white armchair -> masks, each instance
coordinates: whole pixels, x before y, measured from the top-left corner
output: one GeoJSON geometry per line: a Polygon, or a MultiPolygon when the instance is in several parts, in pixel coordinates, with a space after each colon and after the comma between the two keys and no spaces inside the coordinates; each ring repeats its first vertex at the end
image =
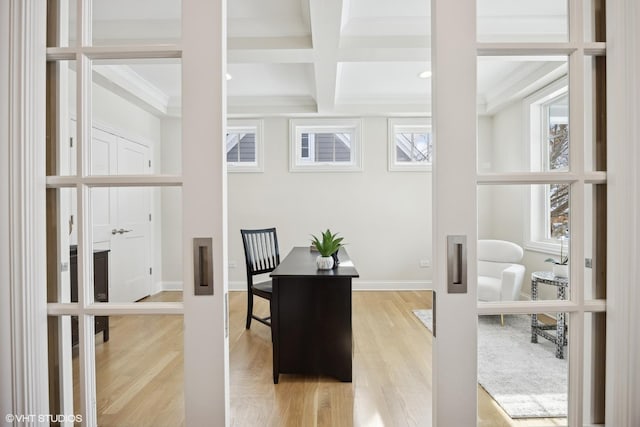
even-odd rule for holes
{"type": "Polygon", "coordinates": [[[509,241],[497,240],[478,240],[477,252],[478,256],[478,286],[477,293],[479,301],[518,301],[524,279],[525,267],[520,264],[523,257],[523,249],[518,245],[509,241]]]}

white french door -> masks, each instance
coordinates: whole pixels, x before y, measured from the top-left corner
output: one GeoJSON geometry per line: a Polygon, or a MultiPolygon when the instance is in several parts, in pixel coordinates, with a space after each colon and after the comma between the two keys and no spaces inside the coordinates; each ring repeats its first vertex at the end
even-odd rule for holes
{"type": "MultiPolygon", "coordinates": [[[[478,326],[483,317],[501,315],[527,317],[531,314],[546,314],[551,320],[566,312],[568,341],[564,354],[568,362],[564,390],[557,390],[567,399],[565,414],[541,418],[554,418],[553,425],[577,426],[604,423],[604,317],[606,306],[603,290],[606,261],[602,248],[606,240],[605,198],[607,174],[600,147],[606,147],[602,119],[605,96],[599,83],[604,81],[602,58],[607,48],[594,20],[605,18],[595,11],[605,3],[570,0],[556,2],[558,31],[537,36],[539,25],[510,38],[492,31],[491,23],[500,19],[501,10],[492,1],[470,0],[455,2],[432,0],[433,125],[435,145],[433,218],[435,313],[433,426],[474,425],[478,422],[478,326]],[[517,301],[477,302],[477,238],[510,240],[524,246],[526,271],[523,287],[517,301]],[[532,272],[552,269],[543,259],[560,255],[560,236],[568,238],[570,274],[566,300],[557,298],[555,293],[540,296],[529,292],[532,272]],[[548,152],[559,146],[568,122],[569,135],[563,164],[548,152]],[[545,128],[535,128],[535,111],[546,111],[545,128]],[[558,132],[535,146],[533,139],[546,129],[558,132]],[[500,76],[499,62],[511,71],[500,76]],[[483,91],[488,82],[493,83],[494,91],[483,91]],[[562,94],[568,93],[568,101],[562,101],[562,94]],[[601,376],[591,376],[598,369],[601,376]]],[[[535,20],[518,15],[512,10],[513,32],[535,20]]],[[[534,15],[541,2],[513,2],[534,15]]],[[[531,342],[531,335],[525,332],[523,342],[531,342]]]]}
{"type": "Polygon", "coordinates": [[[475,71],[476,63],[475,40],[475,0],[460,2],[432,0],[432,93],[434,146],[433,195],[434,317],[436,331],[433,342],[433,426],[471,426],[476,424],[477,403],[476,342],[477,305],[476,301],[475,254],[476,226],[475,221],[476,201],[475,190],[476,92],[475,71]],[[447,265],[448,249],[447,240],[449,236],[465,236],[467,278],[466,291],[462,293],[449,293],[447,287],[447,265]]]}
{"type": "Polygon", "coordinates": [[[226,195],[224,137],[225,109],[226,12],[225,1],[165,0],[155,4],[161,12],[162,26],[146,23],[145,1],[53,0],[33,3],[43,11],[48,5],[48,131],[50,139],[47,176],[48,232],[56,244],[49,248],[49,344],[58,351],[49,351],[51,413],[72,416],[62,423],[69,426],[81,416],[82,425],[229,425],[227,307],[226,234],[226,195]],[[150,148],[101,131],[91,125],[97,120],[133,133],[157,136],[158,144],[180,144],[179,155],[165,159],[150,173],[150,148]],[[149,293],[153,265],[161,269],[169,261],[173,270],[182,270],[182,297],[135,302],[149,293]],[[166,100],[147,97],[155,90],[152,85],[136,87],[136,75],[147,72],[147,78],[180,78],[180,101],[173,106],[166,100]],[[164,138],[162,120],[179,110],[181,137],[164,138]],[[166,336],[154,336],[154,324],[176,327],[177,342],[166,336]],[[171,395],[164,395],[154,384],[154,377],[172,384],[171,395]],[[68,259],[70,241],[67,224],[77,242],[77,254],[68,259]],[[70,332],[69,317],[78,317],[78,330],[70,332]],[[69,139],[77,156],[69,166],[69,139]],[[110,363],[100,362],[105,351],[114,355],[110,363]],[[148,340],[142,347],[135,345],[137,335],[148,340]],[[76,127],[67,125],[71,116],[76,117],[76,127]],[[198,277],[201,271],[211,271],[211,277],[198,277]],[[182,206],[175,206],[174,200],[182,198],[182,206]],[[204,249],[202,239],[211,241],[204,249]],[[76,214],[67,220],[68,210],[76,214]],[[173,409],[163,417],[166,407],[173,409]],[[153,245],[149,244],[153,227],[153,245]],[[69,349],[77,343],[77,352],[69,349]]]}

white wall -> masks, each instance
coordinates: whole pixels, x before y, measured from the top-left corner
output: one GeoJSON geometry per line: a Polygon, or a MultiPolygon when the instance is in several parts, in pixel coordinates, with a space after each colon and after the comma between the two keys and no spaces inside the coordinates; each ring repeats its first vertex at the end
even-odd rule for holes
{"type": "Polygon", "coordinates": [[[431,174],[426,172],[387,172],[387,118],[362,118],[362,146],[364,157],[362,172],[338,173],[292,173],[288,171],[289,135],[289,121],[285,118],[270,118],[264,120],[265,160],[264,173],[229,173],[229,261],[237,265],[230,270],[230,282],[245,282],[244,258],[239,229],[244,228],[277,227],[281,255],[286,255],[293,246],[308,246],[310,234],[317,234],[327,228],[340,233],[348,244],[346,248],[353,259],[361,276],[359,280],[361,286],[410,286],[413,281],[424,282],[431,279],[431,269],[419,268],[420,259],[431,259],[431,174]]]}
{"type": "MultiPolygon", "coordinates": [[[[364,118],[362,122],[364,165],[362,172],[323,173],[291,173],[288,169],[289,137],[289,122],[287,118],[264,118],[265,167],[263,173],[228,173],[229,263],[236,266],[229,269],[230,288],[245,289],[246,277],[240,228],[261,228],[275,226],[278,232],[281,256],[285,256],[293,246],[306,246],[310,244],[310,234],[317,234],[327,228],[340,233],[348,244],[346,248],[353,259],[361,276],[353,286],[364,288],[426,288],[431,278],[431,268],[419,268],[420,259],[431,259],[431,174],[426,172],[387,172],[387,118],[364,118]],[[319,196],[319,192],[326,192],[326,196],[319,196]]],[[[181,270],[174,266],[175,276],[169,274],[170,260],[179,260],[180,248],[165,239],[163,247],[165,279],[171,281],[181,276],[181,270]]],[[[164,218],[176,215],[179,204],[168,202],[163,207],[164,218]]],[[[162,135],[177,134],[167,128],[178,124],[167,121],[162,135]]],[[[180,158],[174,155],[163,156],[164,161],[180,158]]],[[[163,236],[168,237],[171,231],[164,227],[163,236]]]]}
{"type": "MultiPolygon", "coordinates": [[[[9,2],[3,0],[0,4],[0,349],[0,378],[4,379],[0,383],[0,415],[12,413],[12,406],[11,380],[12,374],[10,353],[11,343],[11,329],[9,279],[9,249],[8,245],[9,225],[9,157],[8,141],[9,135],[9,114],[8,109],[9,79],[8,75],[9,63],[9,2]]],[[[9,425],[2,416],[1,425],[9,425]]]]}

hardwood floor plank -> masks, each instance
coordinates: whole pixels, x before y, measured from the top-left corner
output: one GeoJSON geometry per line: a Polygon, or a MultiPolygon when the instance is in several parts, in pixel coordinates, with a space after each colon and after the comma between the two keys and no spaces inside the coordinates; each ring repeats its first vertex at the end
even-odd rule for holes
{"type": "MultiPolygon", "coordinates": [[[[332,378],[281,374],[279,385],[273,385],[271,329],[254,321],[250,330],[245,330],[246,292],[231,292],[229,296],[229,350],[231,426],[269,426],[345,426],[431,426],[432,336],[412,312],[413,309],[431,308],[431,291],[390,291],[385,292],[354,292],[352,318],[354,346],[353,383],[343,383],[332,378]]],[[[183,325],[181,316],[119,316],[111,318],[111,339],[104,344],[97,335],[96,354],[99,426],[169,427],[184,425],[182,332],[183,325]]],[[[478,427],[521,426],[549,426],[566,425],[566,419],[511,420],[484,390],[478,387],[479,404],[478,427]]],[[[165,292],[146,299],[153,301],[174,301],[183,299],[180,292],[165,292]]],[[[254,309],[261,316],[269,313],[268,301],[256,297],[254,309]]],[[[77,406],[77,357],[74,357],[76,402],[77,406]]]]}

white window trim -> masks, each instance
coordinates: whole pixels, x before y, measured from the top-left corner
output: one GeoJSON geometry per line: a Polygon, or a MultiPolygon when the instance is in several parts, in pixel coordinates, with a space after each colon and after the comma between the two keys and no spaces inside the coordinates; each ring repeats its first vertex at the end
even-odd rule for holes
{"type": "MultiPolygon", "coordinates": [[[[227,172],[237,173],[247,173],[264,172],[264,163],[263,120],[251,119],[236,119],[227,121],[227,131],[234,131],[232,132],[245,131],[255,133],[255,162],[226,162],[227,166],[227,172]]],[[[226,157],[226,150],[225,152],[225,159],[226,157]]]]}
{"type": "Polygon", "coordinates": [[[432,162],[398,162],[396,158],[396,153],[395,134],[397,128],[404,129],[426,130],[427,132],[431,132],[431,118],[388,118],[388,171],[432,171],[432,162]]]}
{"type": "MultiPolygon", "coordinates": [[[[539,115],[532,112],[532,106],[540,106],[564,94],[568,94],[568,78],[565,76],[537,91],[523,100],[523,136],[522,140],[525,147],[523,151],[525,155],[524,164],[529,165],[531,171],[542,171],[544,166],[541,143],[543,118],[539,115]]],[[[525,223],[523,240],[525,249],[530,251],[553,255],[560,255],[560,242],[556,239],[539,238],[544,233],[543,229],[548,222],[545,214],[538,209],[533,209],[534,203],[543,203],[546,196],[545,186],[528,186],[524,201],[525,223]]]]}
{"type": "MultiPolygon", "coordinates": [[[[363,153],[361,141],[361,119],[290,119],[289,145],[290,149],[289,156],[289,168],[290,172],[358,172],[362,171],[363,157],[363,153]],[[313,161],[307,162],[300,161],[301,157],[301,146],[299,143],[302,133],[309,132],[319,132],[317,131],[332,132],[340,132],[347,131],[352,133],[353,137],[351,143],[351,162],[317,162],[313,161]]],[[[310,143],[310,153],[312,148],[310,143]]]]}

